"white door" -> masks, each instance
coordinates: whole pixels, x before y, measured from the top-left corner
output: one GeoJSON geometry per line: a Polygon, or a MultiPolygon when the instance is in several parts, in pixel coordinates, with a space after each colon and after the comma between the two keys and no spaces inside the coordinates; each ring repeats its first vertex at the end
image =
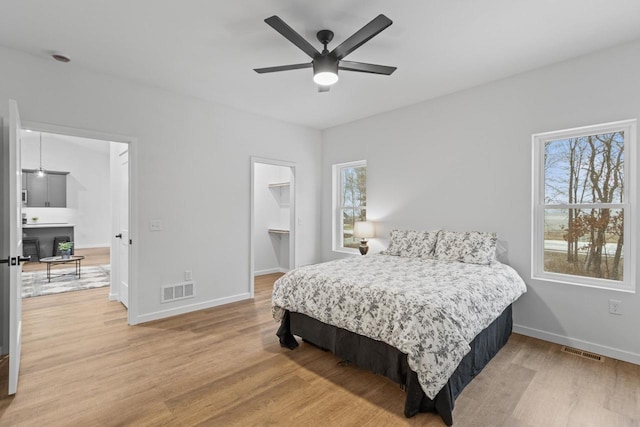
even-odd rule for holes
{"type": "Polygon", "coordinates": [[[9,150],[9,206],[10,210],[9,219],[9,248],[10,252],[8,262],[10,273],[9,330],[9,376],[8,391],[9,395],[15,394],[17,390],[21,351],[22,303],[21,295],[22,289],[21,275],[22,247],[21,202],[22,173],[20,156],[21,152],[21,124],[17,104],[14,100],[10,100],[9,129],[10,134],[9,141],[10,145],[9,150]]]}
{"type": "Polygon", "coordinates": [[[119,242],[120,246],[118,252],[118,267],[119,297],[122,304],[128,308],[129,300],[129,209],[129,169],[128,148],[119,154],[118,163],[118,181],[119,185],[118,198],[119,233],[121,237],[119,242]]]}

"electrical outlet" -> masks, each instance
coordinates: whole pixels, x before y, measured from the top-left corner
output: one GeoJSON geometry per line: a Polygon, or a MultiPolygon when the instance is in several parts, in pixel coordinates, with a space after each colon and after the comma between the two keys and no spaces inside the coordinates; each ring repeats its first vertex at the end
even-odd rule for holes
{"type": "Polygon", "coordinates": [[[162,225],[162,221],[158,219],[154,219],[156,220],[151,220],[149,224],[149,230],[152,231],[158,231],[162,230],[163,226],[162,225]]]}
{"type": "Polygon", "coordinates": [[[612,314],[618,315],[622,315],[622,301],[618,300],[610,299],[609,302],[609,312],[612,314]]]}
{"type": "Polygon", "coordinates": [[[190,270],[185,270],[184,275],[184,280],[187,281],[191,281],[192,279],[192,271],[190,270]]]}

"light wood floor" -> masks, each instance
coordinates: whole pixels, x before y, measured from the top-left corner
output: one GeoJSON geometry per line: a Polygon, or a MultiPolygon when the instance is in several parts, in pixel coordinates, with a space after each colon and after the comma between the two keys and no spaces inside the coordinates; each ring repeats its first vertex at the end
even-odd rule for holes
{"type": "MultiPolygon", "coordinates": [[[[321,426],[443,426],[437,414],[420,414],[409,420],[402,416],[405,393],[387,379],[341,363],[334,356],[303,343],[294,351],[280,348],[275,333],[277,325],[270,316],[270,293],[276,274],[256,279],[256,300],[245,301],[128,328],[125,311],[119,303],[107,301],[108,289],[98,289],[24,300],[23,355],[18,395],[12,397],[0,396],[0,426],[97,426],[148,425],[257,426],[262,425],[321,426]]],[[[609,359],[601,363],[562,353],[557,345],[514,334],[509,342],[458,398],[454,415],[455,426],[544,426],[640,426],[640,366],[609,359]]],[[[0,366],[5,373],[0,381],[0,393],[6,393],[6,364],[0,359],[0,366]]]]}
{"type": "MultiPolygon", "coordinates": [[[[104,247],[102,248],[96,248],[76,249],[74,252],[75,255],[82,255],[86,257],[82,261],[82,266],[110,265],[110,247],[104,247]]],[[[23,272],[34,271],[46,271],[46,263],[32,262],[23,263],[23,272]]],[[[62,268],[66,268],[69,266],[62,264],[58,266],[53,266],[54,270],[57,267],[62,268]]]]}

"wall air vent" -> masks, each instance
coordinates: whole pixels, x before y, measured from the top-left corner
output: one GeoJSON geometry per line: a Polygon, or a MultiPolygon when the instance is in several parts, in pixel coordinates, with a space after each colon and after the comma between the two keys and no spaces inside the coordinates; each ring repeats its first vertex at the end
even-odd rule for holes
{"type": "Polygon", "coordinates": [[[193,298],[195,295],[194,288],[195,290],[195,283],[192,281],[176,284],[170,285],[166,285],[161,287],[161,303],[165,303],[189,298],[193,298]]]}
{"type": "Polygon", "coordinates": [[[571,354],[588,359],[601,362],[604,362],[604,357],[597,354],[565,346],[562,349],[563,352],[571,354]]]}

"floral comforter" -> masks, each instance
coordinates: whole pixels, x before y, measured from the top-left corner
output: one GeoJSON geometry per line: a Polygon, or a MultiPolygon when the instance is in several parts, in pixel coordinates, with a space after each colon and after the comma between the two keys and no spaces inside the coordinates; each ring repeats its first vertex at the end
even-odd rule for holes
{"type": "Polygon", "coordinates": [[[469,343],[527,289],[524,282],[512,268],[496,261],[488,265],[482,265],[382,255],[368,255],[297,268],[275,282],[272,299],[273,317],[280,322],[286,310],[304,314],[323,322],[388,344],[407,354],[409,367],[415,371],[426,395],[432,399],[447,382],[464,356],[470,351],[469,343]]]}

